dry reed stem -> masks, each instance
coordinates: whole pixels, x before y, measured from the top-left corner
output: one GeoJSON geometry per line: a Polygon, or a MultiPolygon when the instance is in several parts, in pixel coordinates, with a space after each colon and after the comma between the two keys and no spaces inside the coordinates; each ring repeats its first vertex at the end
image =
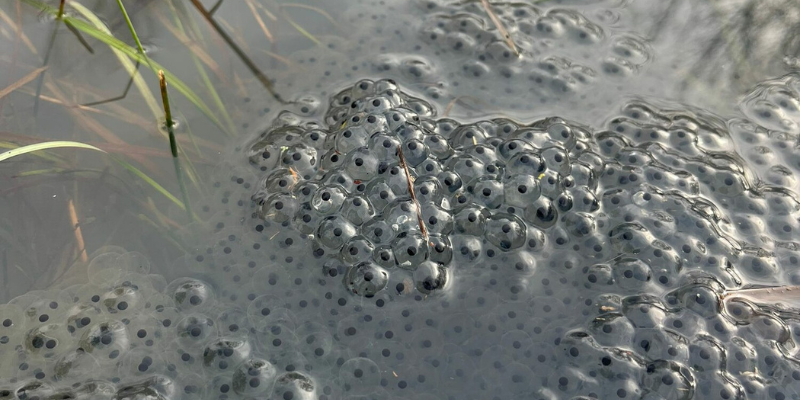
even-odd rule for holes
{"type": "Polygon", "coordinates": [[[505,28],[502,23],[492,9],[490,4],[488,0],[480,0],[483,6],[490,18],[496,27],[503,37],[506,43],[511,49],[518,58],[520,53],[516,45],[508,32],[505,28]]]}
{"type": "Polygon", "coordinates": [[[411,198],[416,210],[418,224],[424,239],[427,244],[429,240],[428,232],[423,220],[421,207],[414,190],[413,183],[414,181],[409,170],[402,150],[402,146],[398,146],[397,150],[397,154],[400,161],[400,166],[402,167],[407,180],[407,187],[411,198]]]}
{"type": "Polygon", "coordinates": [[[245,0],[245,2],[252,12],[255,19],[264,33],[267,38],[271,44],[275,42],[273,35],[267,27],[257,10],[253,3],[253,0],[245,0]]]}
{"type": "Polygon", "coordinates": [[[0,91],[0,99],[4,98],[4,97],[37,78],[39,74],[48,68],[47,66],[43,66],[34,70],[22,78],[6,87],[0,91]]]}

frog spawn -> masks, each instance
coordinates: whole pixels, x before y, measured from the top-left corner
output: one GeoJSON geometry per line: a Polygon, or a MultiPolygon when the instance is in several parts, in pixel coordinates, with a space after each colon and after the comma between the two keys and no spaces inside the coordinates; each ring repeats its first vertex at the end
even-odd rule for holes
{"type": "Polygon", "coordinates": [[[332,98],[329,114],[321,121],[286,117],[244,150],[255,168],[224,170],[206,206],[195,207],[208,222],[192,229],[199,247],[165,271],[167,278],[152,274],[139,255],[114,252],[93,259],[85,285],[23,296],[0,308],[1,393],[19,397],[67,395],[101,398],[309,398],[382,397],[446,398],[469,392],[481,397],[580,398],[788,398],[800,380],[794,361],[797,321],[745,298],[721,296],[745,283],[780,284],[792,279],[798,256],[782,242],[758,240],[766,228],[731,222],[737,217],[797,219],[797,202],[788,190],[753,185],[752,174],[761,172],[733,154],[735,142],[752,137],[727,128],[714,118],[689,111],[665,111],[644,102],[630,103],[600,132],[555,117],[524,125],[501,119],[466,124],[434,117],[433,108],[389,83],[364,81],[332,98]],[[329,163],[286,154],[293,145],[308,154],[328,154],[329,163]],[[280,155],[276,164],[264,164],[251,157],[267,151],[280,155]],[[412,199],[397,148],[403,151],[416,200],[412,199]]]}

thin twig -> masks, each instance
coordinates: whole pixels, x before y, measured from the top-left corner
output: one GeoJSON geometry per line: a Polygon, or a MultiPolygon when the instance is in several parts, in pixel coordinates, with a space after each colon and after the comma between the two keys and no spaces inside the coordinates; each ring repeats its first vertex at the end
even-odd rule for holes
{"type": "Polygon", "coordinates": [[[222,4],[224,0],[218,0],[213,7],[209,10],[209,14],[213,16],[222,4]]]}
{"type": "Polygon", "coordinates": [[[274,89],[272,83],[267,76],[263,74],[260,70],[222,28],[216,21],[211,14],[207,11],[199,0],[191,0],[196,9],[200,12],[207,21],[231,48],[256,77],[270,94],[278,101],[282,103],[286,103],[274,89]]]}
{"type": "Polygon", "coordinates": [[[134,71],[124,89],[121,95],[112,98],[96,101],[80,104],[80,106],[85,107],[90,107],[94,106],[108,103],[124,99],[127,95],[131,87],[134,82],[136,74],[138,70],[140,63],[136,60],[134,71]]]}
{"type": "Polygon", "coordinates": [[[74,232],[77,246],[80,256],[81,262],[87,262],[88,260],[87,251],[86,253],[85,245],[77,215],[72,199],[68,199],[68,205],[70,221],[72,225],[74,232]]]}
{"type": "Polygon", "coordinates": [[[398,146],[397,153],[400,163],[401,168],[402,167],[407,180],[407,186],[410,196],[415,207],[419,226],[424,239],[426,243],[429,243],[429,238],[426,226],[425,226],[419,201],[418,201],[414,191],[413,182],[414,182],[412,178],[409,170],[402,150],[402,146],[398,146]]]}
{"type": "Polygon", "coordinates": [[[481,2],[488,15],[499,31],[508,45],[517,57],[519,57],[520,53],[516,45],[512,39],[510,35],[492,9],[490,3],[486,0],[481,0],[481,2]]]}

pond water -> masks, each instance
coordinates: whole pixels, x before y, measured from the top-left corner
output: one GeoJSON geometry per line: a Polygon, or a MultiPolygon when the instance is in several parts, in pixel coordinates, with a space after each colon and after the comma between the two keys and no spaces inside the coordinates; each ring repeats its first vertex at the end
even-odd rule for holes
{"type": "Polygon", "coordinates": [[[0,144],[5,150],[47,141],[86,142],[106,152],[61,147],[0,160],[0,399],[177,399],[800,399],[800,278],[798,182],[800,167],[800,11],[792,1],[586,0],[499,2],[437,0],[288,2],[247,0],[219,2],[212,18],[227,40],[203,18],[194,2],[125,2],[150,61],[167,70],[183,186],[170,155],[157,77],[141,62],[137,81],[130,78],[134,64],[103,42],[101,28],[131,47],[136,45],[116,2],[66,2],[67,20],[52,19],[37,1],[9,1],[0,5],[0,144]]]}

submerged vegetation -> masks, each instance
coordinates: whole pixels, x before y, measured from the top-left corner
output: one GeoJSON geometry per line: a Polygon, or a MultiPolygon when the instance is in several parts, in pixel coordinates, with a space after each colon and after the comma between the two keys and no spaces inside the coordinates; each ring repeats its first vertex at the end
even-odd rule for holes
{"type": "MultiPolygon", "coordinates": [[[[197,219],[191,209],[192,197],[205,190],[199,178],[212,166],[211,157],[223,149],[224,138],[238,135],[240,128],[225,103],[234,98],[247,98],[251,89],[244,83],[252,78],[224,71],[214,52],[232,52],[274,98],[280,100],[269,79],[228,32],[229,23],[215,14],[224,3],[220,1],[209,11],[199,2],[192,2],[193,9],[178,1],[132,3],[135,14],[158,7],[159,21],[189,52],[195,72],[182,68],[174,71],[154,60],[149,53],[158,48],[145,42],[137,33],[135,15],[129,15],[122,1],[116,1],[116,13],[107,6],[102,18],[82,1],[47,2],[36,0],[21,0],[0,9],[0,17],[9,29],[3,29],[4,40],[15,45],[11,57],[4,60],[11,70],[24,67],[31,71],[0,88],[0,114],[4,107],[15,107],[7,98],[18,93],[32,97],[32,112],[15,110],[13,119],[5,112],[6,128],[16,123],[20,133],[0,131],[0,173],[6,180],[1,192],[11,208],[29,191],[62,186],[64,205],[58,219],[66,225],[53,236],[74,239],[75,243],[64,243],[57,252],[47,248],[35,255],[35,248],[47,247],[47,238],[37,243],[34,225],[27,231],[20,219],[36,220],[37,211],[31,207],[0,217],[0,241],[4,250],[0,259],[5,300],[35,287],[45,287],[77,260],[86,258],[86,252],[116,241],[114,236],[125,236],[155,230],[174,248],[165,252],[166,261],[183,249],[178,229],[197,219]],[[127,76],[120,94],[107,95],[106,86],[95,86],[93,78],[76,77],[70,58],[87,59],[89,70],[119,64],[127,76]],[[79,129],[63,135],[40,132],[43,121],[65,112],[79,129]],[[122,194],[126,202],[136,207],[118,207],[120,213],[107,219],[91,214],[109,195],[122,194]],[[184,106],[189,104],[210,122],[198,137],[184,113],[196,114],[184,106]],[[24,19],[39,12],[40,21],[34,32],[26,32],[24,19]],[[181,95],[176,114],[166,88],[168,84],[181,95]],[[90,149],[104,154],[98,161],[69,149],[90,149]],[[200,26],[207,24],[222,42],[210,43],[200,26]],[[163,160],[171,155],[176,173],[171,177],[164,171],[163,160]],[[44,51],[34,44],[45,30],[48,36],[44,51]],[[96,231],[109,230],[115,233],[98,243],[96,231]],[[151,88],[156,82],[161,90],[161,107],[151,88]],[[85,53],[64,58],[64,47],[85,53]],[[22,281],[30,286],[11,288],[8,283],[22,281]],[[124,224],[126,233],[106,226],[124,224]],[[182,217],[168,210],[171,206],[186,213],[182,217]],[[133,44],[124,38],[123,27],[129,31],[133,44]],[[27,62],[38,58],[41,63],[38,67],[27,62]],[[153,139],[141,144],[142,134],[153,139]],[[19,55],[24,48],[32,57],[19,55]],[[199,84],[187,84],[186,77],[199,84]],[[125,126],[121,132],[112,126],[125,126]]],[[[248,0],[256,21],[270,42],[275,43],[274,26],[292,4],[275,7],[248,0]]],[[[289,17],[285,22],[301,35],[313,40],[313,35],[289,17]]],[[[298,3],[296,7],[310,9],[333,21],[324,11],[298,3]]]]}

